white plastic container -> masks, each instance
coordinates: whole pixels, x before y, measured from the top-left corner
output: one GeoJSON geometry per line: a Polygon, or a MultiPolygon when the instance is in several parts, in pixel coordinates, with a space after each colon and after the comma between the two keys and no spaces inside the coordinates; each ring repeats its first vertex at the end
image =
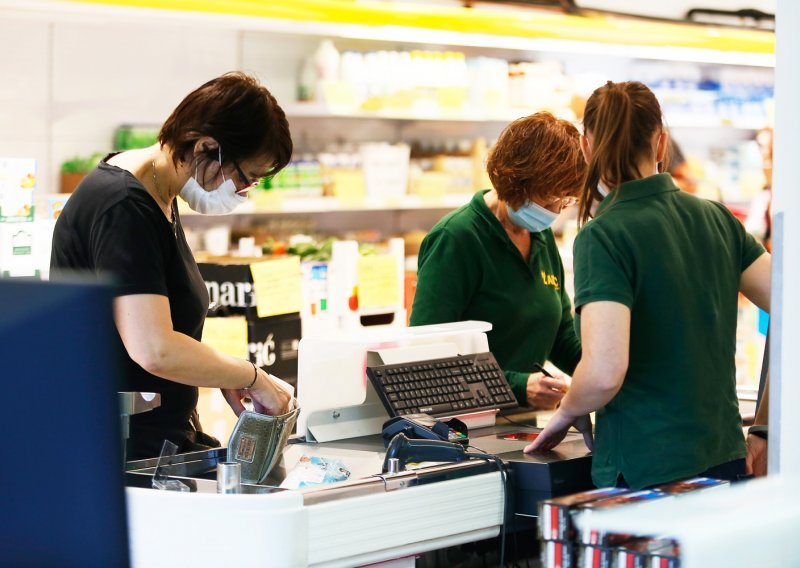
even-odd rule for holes
{"type": "Polygon", "coordinates": [[[410,146],[406,144],[368,143],[361,145],[361,154],[365,184],[365,190],[368,197],[386,198],[401,197],[407,194],[410,158],[410,146]]]}

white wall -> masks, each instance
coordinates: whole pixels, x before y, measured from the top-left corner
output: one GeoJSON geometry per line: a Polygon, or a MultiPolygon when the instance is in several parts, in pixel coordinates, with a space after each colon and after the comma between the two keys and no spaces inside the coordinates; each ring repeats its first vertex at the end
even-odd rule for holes
{"type": "Polygon", "coordinates": [[[0,155],[10,157],[35,157],[42,162],[49,154],[49,121],[50,79],[48,68],[50,31],[47,24],[32,22],[21,25],[17,22],[4,19],[0,21],[0,105],[0,155]]]}
{"type": "Polygon", "coordinates": [[[236,31],[145,25],[105,19],[89,21],[50,21],[40,18],[3,17],[0,21],[0,135],[0,156],[35,157],[39,164],[39,189],[46,193],[57,192],[57,174],[60,163],[71,156],[109,150],[114,127],[123,123],[160,124],[184,95],[207,79],[238,67],[239,35],[236,31]]]}

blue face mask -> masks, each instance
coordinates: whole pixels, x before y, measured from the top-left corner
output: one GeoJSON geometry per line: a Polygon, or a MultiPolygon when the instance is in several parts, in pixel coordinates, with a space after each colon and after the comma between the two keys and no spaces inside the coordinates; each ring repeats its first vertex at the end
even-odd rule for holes
{"type": "Polygon", "coordinates": [[[551,226],[559,215],[533,202],[529,202],[516,210],[507,204],[508,216],[514,224],[531,232],[537,233],[545,230],[551,226]]]}

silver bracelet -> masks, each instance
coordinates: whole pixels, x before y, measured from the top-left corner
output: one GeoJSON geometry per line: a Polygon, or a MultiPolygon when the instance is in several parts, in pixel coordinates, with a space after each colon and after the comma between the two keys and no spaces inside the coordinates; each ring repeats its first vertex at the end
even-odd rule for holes
{"type": "Polygon", "coordinates": [[[244,387],[244,390],[248,390],[253,387],[258,377],[258,369],[256,365],[252,362],[250,363],[253,365],[254,371],[254,377],[252,381],[248,386],[244,387]]]}

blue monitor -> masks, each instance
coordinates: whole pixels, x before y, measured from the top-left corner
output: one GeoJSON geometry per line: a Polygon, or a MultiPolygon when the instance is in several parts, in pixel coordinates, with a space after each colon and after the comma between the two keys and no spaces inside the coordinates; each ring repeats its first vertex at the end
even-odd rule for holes
{"type": "Polygon", "coordinates": [[[113,349],[112,288],[95,281],[47,282],[0,278],[0,425],[5,449],[0,468],[0,564],[11,566],[129,566],[120,424],[117,398],[120,376],[117,353],[113,349]]]}

